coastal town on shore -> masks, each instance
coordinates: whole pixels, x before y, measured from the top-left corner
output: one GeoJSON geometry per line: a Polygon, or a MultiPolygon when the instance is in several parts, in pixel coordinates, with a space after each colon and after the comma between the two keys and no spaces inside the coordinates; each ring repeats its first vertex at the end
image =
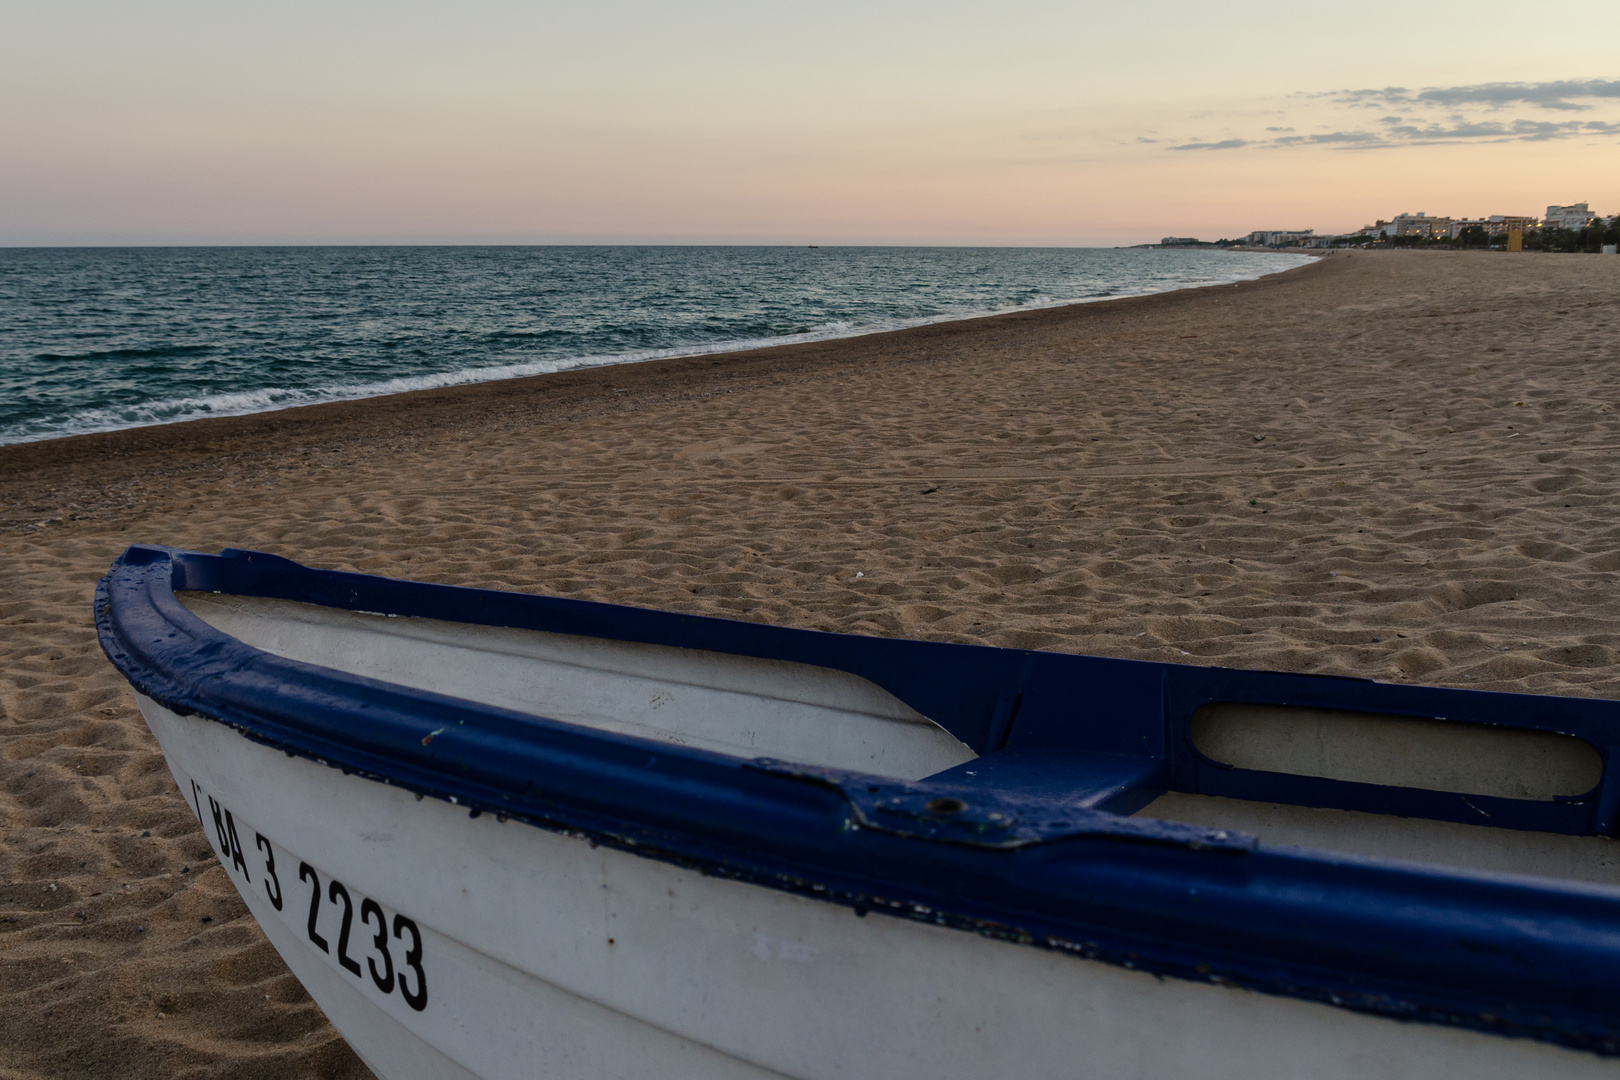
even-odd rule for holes
{"type": "Polygon", "coordinates": [[[1405,212],[1366,225],[1350,233],[1318,234],[1313,230],[1256,230],[1242,237],[1211,242],[1189,237],[1164,237],[1156,247],[1257,247],[1270,248],[1429,247],[1594,252],[1613,255],[1620,247],[1620,214],[1608,215],[1593,214],[1587,201],[1568,205],[1549,205],[1542,217],[1502,214],[1473,218],[1405,212]]]}

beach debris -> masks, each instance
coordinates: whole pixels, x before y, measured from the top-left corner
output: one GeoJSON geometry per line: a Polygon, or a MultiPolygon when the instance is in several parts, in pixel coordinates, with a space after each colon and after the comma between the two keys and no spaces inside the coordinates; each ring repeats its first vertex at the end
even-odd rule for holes
{"type": "Polygon", "coordinates": [[[939,490],[938,486],[933,486],[925,489],[920,493],[924,495],[933,493],[939,490]]]}
{"type": "Polygon", "coordinates": [[[857,579],[864,577],[864,572],[858,570],[854,577],[857,579]]]}
{"type": "Polygon", "coordinates": [[[1257,434],[1253,436],[1255,442],[1259,442],[1264,441],[1265,437],[1263,434],[1257,434]]]}

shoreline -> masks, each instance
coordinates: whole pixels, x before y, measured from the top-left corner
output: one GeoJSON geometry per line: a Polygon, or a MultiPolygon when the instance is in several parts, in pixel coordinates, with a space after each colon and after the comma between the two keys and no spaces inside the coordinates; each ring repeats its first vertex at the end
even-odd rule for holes
{"type": "MultiPolygon", "coordinates": [[[[702,377],[738,377],[761,365],[807,363],[836,358],[848,346],[873,358],[889,350],[912,351],[1001,324],[1025,329],[1034,321],[1066,322],[1084,312],[1102,316],[1131,305],[1149,305],[1241,286],[1256,287],[1315,270],[1325,259],[1316,255],[1310,262],[1235,282],[1183,287],[1142,294],[1053,303],[988,314],[933,320],[903,327],[797,341],[570,368],[553,372],[311,403],[242,414],[200,417],[0,445],[0,471],[18,480],[41,471],[67,469],[102,458],[169,453],[209,453],[260,433],[306,432],[311,439],[329,438],[370,411],[402,418],[407,414],[432,426],[452,424],[486,404],[499,404],[504,412],[522,408],[584,407],[607,396],[663,387],[664,382],[702,377]]],[[[4,509],[0,507],[0,529],[7,523],[4,509]]]]}
{"type": "MultiPolygon", "coordinates": [[[[783,335],[779,338],[742,339],[629,353],[621,356],[585,355],[559,361],[564,366],[548,371],[512,372],[517,368],[533,367],[550,361],[494,365],[419,375],[409,375],[352,387],[353,393],[337,392],[318,400],[259,408],[213,412],[156,422],[141,422],[89,431],[0,442],[0,451],[12,447],[208,420],[251,416],[340,403],[364,401],[441,389],[449,389],[655,362],[758,351],[892,333],[946,323],[970,321],[1049,309],[1101,303],[1208,288],[1218,288],[1245,281],[1255,281],[1311,266],[1309,261],[1283,268],[1209,283],[1180,285],[1166,289],[1052,301],[997,310],[899,320],[893,323],[843,331],[814,331],[783,335]],[[433,386],[380,389],[392,383],[439,378],[449,380],[433,386]]],[[[1246,253],[1283,254],[1312,258],[1303,252],[1278,252],[1254,248],[1246,253]]],[[[269,388],[259,393],[298,392],[284,388],[269,388]]],[[[324,388],[336,392],[341,386],[324,388]]]]}

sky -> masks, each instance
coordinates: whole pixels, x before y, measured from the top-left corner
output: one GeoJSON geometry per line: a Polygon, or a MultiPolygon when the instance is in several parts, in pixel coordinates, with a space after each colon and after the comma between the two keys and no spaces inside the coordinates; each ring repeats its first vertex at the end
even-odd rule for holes
{"type": "Polygon", "coordinates": [[[1403,211],[1466,216],[1543,213],[1549,204],[1588,201],[1595,213],[1620,213],[1620,3],[1585,0],[1328,3],[1038,0],[824,3],[499,0],[235,3],[0,0],[0,245],[323,243],[726,243],[1110,245],[1299,228],[1338,233],[1403,211]]]}

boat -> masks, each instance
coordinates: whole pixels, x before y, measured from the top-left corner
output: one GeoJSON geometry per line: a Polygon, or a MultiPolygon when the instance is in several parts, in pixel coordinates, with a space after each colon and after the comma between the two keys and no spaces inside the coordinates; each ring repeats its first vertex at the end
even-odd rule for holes
{"type": "Polygon", "coordinates": [[[94,615],[104,651],[125,677],[222,866],[280,955],[364,1062],[381,1078],[1316,1077],[1588,1077],[1620,1073],[1620,861],[1616,857],[1620,702],[1478,691],[818,632],[554,597],[438,585],[306,567],[269,553],[132,546],[97,586],[94,615]]]}

